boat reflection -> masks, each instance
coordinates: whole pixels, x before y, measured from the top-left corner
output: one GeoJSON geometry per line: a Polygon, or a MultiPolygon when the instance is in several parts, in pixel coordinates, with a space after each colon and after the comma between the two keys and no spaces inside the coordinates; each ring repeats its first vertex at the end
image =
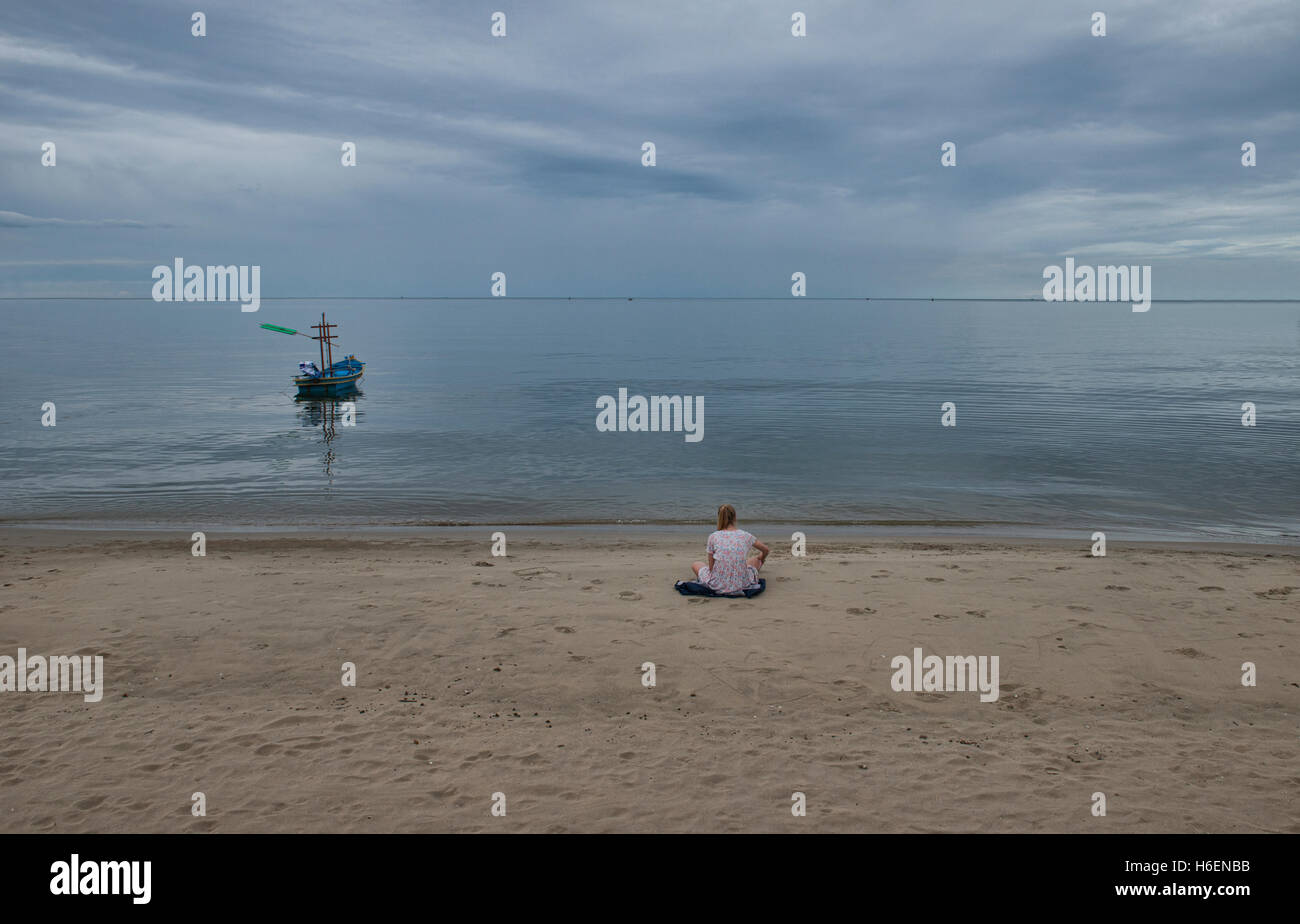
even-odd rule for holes
{"type": "Polygon", "coordinates": [[[321,443],[324,448],[322,459],[325,475],[332,484],[333,466],[337,458],[334,444],[340,428],[354,426],[361,416],[358,400],[364,394],[358,389],[354,389],[343,398],[347,400],[310,398],[300,396],[295,399],[298,406],[298,415],[301,426],[308,428],[321,428],[321,443]]]}

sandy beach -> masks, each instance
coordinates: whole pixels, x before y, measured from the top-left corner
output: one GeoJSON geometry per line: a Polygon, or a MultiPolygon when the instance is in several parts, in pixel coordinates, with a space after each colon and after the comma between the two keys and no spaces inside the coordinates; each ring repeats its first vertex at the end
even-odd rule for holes
{"type": "Polygon", "coordinates": [[[189,535],[8,530],[0,536],[0,655],[103,655],[105,682],[99,703],[72,692],[7,692],[1,695],[0,832],[1299,832],[1300,551],[1265,547],[1111,545],[1105,558],[1091,558],[1086,542],[808,538],[808,558],[792,558],[786,536],[754,531],[774,545],[766,593],[752,600],[685,598],[672,589],[702,550],[707,527],[697,532],[507,530],[509,557],[492,557],[490,531],[358,537],[208,533],[205,557],[192,556],[189,535]],[[895,692],[890,660],[918,648],[927,654],[999,656],[1000,695],[989,703],[973,692],[895,692]],[[1256,664],[1257,686],[1242,686],[1243,661],[1256,664]],[[791,815],[794,792],[806,795],[807,817],[791,815]],[[343,686],[343,662],[356,664],[356,687],[343,686]],[[505,794],[506,816],[492,815],[493,793],[505,794]],[[192,794],[202,792],[207,815],[192,815],[192,794]],[[1106,794],[1106,816],[1093,816],[1095,792],[1106,794]],[[642,685],[644,663],[654,663],[655,687],[642,685]]]}

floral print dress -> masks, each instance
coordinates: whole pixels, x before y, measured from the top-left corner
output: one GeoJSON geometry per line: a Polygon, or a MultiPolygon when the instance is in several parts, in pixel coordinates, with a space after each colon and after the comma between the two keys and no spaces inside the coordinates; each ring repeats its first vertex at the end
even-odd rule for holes
{"type": "Polygon", "coordinates": [[[708,538],[707,549],[713,556],[714,565],[711,570],[707,564],[699,571],[699,581],[718,593],[739,593],[756,585],[758,581],[758,570],[746,562],[756,537],[738,528],[714,531],[708,538]]]}

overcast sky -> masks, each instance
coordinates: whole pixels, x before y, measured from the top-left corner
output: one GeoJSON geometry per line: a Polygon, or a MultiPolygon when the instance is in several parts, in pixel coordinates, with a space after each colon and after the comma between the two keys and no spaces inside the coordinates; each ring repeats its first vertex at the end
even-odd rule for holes
{"type": "Polygon", "coordinates": [[[507,272],[510,295],[789,295],[791,272],[807,272],[809,296],[1040,296],[1043,266],[1058,262],[1152,264],[1155,298],[1300,297],[1300,3],[1295,0],[1087,0],[684,2],[380,2],[64,2],[8,0],[0,7],[0,295],[149,295],[154,264],[260,264],[263,295],[487,295],[493,271],[507,272]],[[191,11],[207,13],[207,37],[191,37],[191,11]],[[358,167],[340,166],[342,142],[356,142],[358,167]],[[940,166],[942,142],[957,143],[957,167],[940,166]],[[807,13],[807,38],[791,37],[793,11],[807,13]],[[1241,166],[1242,142],[1257,143],[1258,167],[1241,166]],[[41,166],[41,144],[57,143],[57,167],[41,166]],[[489,34],[495,10],[507,14],[507,37],[489,34]],[[1091,36],[1091,14],[1107,13],[1107,36],[1091,36]],[[657,167],[641,166],[642,142],[657,145],[657,167]]]}

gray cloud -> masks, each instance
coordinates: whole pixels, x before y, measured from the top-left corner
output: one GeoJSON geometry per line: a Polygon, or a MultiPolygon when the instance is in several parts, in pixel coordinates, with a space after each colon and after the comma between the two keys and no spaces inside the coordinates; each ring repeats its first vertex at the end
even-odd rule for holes
{"type": "Polygon", "coordinates": [[[1111,12],[1105,39],[1089,35],[1090,8],[1028,0],[992,0],[983,4],[819,2],[807,5],[808,37],[789,36],[789,9],[768,3],[601,5],[559,2],[508,10],[508,37],[491,38],[487,9],[413,2],[263,4],[249,0],[208,9],[208,37],[189,36],[189,12],[168,3],[5,4],[0,16],[0,245],[24,269],[23,292],[67,288],[61,261],[129,260],[103,285],[146,295],[150,280],[134,269],[173,259],[262,264],[264,294],[485,294],[491,271],[508,271],[512,294],[786,295],[791,270],[808,272],[811,295],[1031,295],[1041,289],[1041,266],[1071,253],[1107,261],[1155,264],[1159,297],[1293,296],[1300,255],[1299,140],[1300,12],[1292,0],[1137,0],[1111,12]],[[958,167],[939,167],[939,144],[957,142],[958,167]],[[40,144],[58,142],[59,166],[40,167],[40,144]],[[358,143],[358,167],[339,166],[342,141],[358,143]],[[1259,167],[1240,166],[1241,142],[1259,145],[1259,167]],[[655,141],[659,166],[641,167],[641,143],[655,141]]]}
{"type": "Polygon", "coordinates": [[[68,219],[48,217],[36,217],[11,211],[0,210],[0,227],[9,228],[71,227],[100,228],[126,228],[171,227],[167,224],[152,224],[129,219],[113,219],[109,218],[93,219],[68,219]]]}

